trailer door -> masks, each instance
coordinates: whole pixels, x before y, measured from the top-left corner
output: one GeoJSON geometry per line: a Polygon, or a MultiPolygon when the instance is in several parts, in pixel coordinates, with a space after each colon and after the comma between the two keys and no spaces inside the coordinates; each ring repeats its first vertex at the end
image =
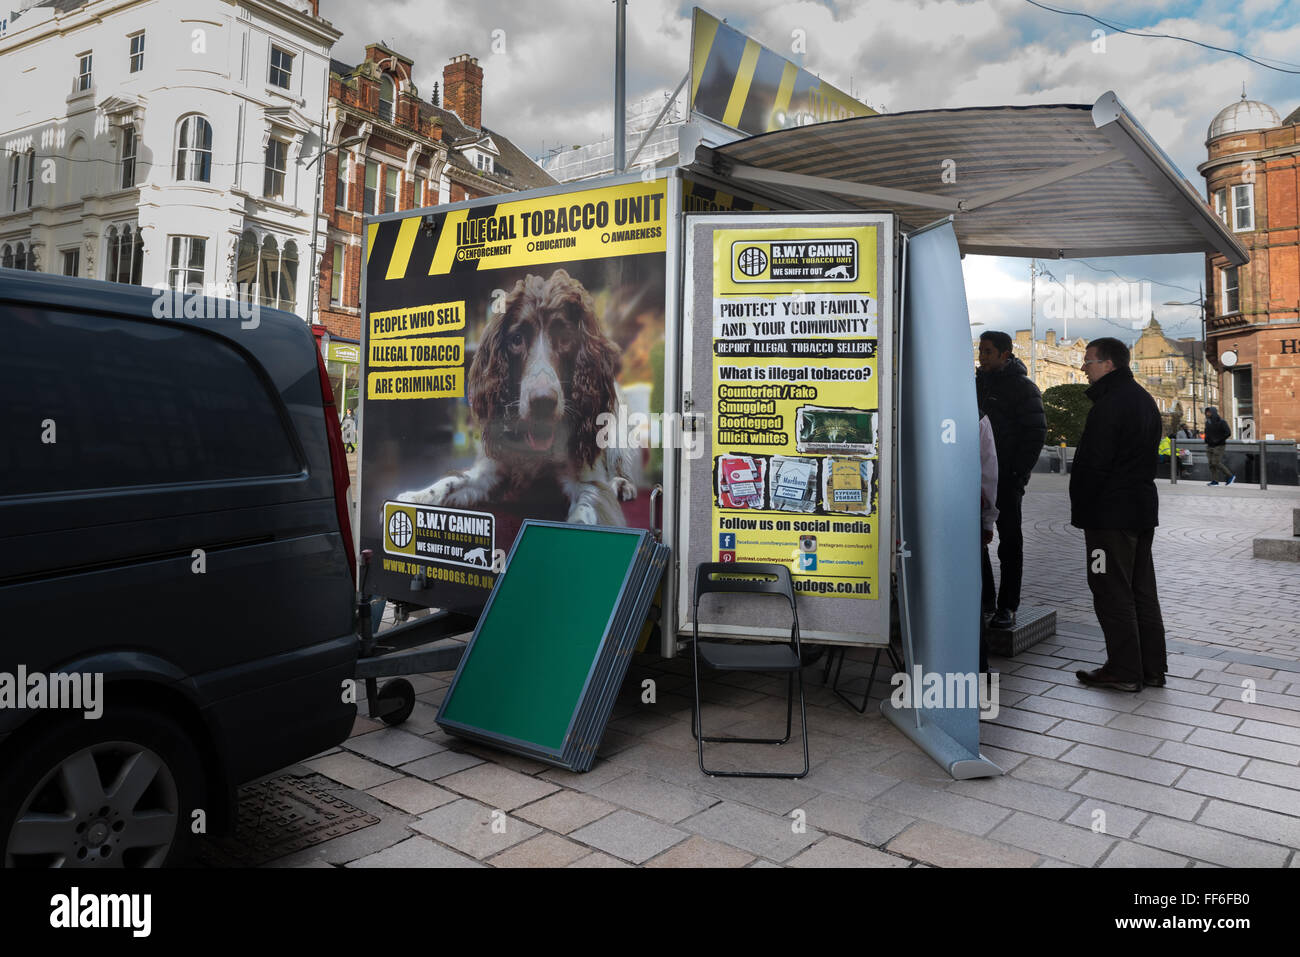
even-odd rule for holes
{"type": "MultiPolygon", "coordinates": [[[[678,631],[691,632],[695,568],[702,562],[762,562],[788,565],[798,594],[802,638],[842,644],[887,645],[889,636],[893,422],[891,353],[896,317],[894,280],[895,220],[891,214],[766,214],[688,216],[685,235],[683,409],[693,416],[693,439],[683,454],[679,553],[678,631]]],[[[701,634],[788,638],[788,616],[749,595],[711,595],[701,613],[701,634]]]]}

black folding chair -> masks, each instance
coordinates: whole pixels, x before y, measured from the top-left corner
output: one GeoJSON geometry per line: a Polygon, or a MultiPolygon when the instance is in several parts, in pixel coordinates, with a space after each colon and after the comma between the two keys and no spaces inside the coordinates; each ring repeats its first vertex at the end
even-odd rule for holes
{"type": "Polygon", "coordinates": [[[760,563],[701,563],[696,570],[693,627],[695,698],[691,731],[697,741],[700,769],[711,776],[780,778],[803,778],[809,770],[806,709],[803,690],[797,609],[789,569],[783,565],[760,563]],[[787,672],[788,676],[786,729],[784,738],[711,737],[703,735],[700,688],[700,659],[713,669],[723,671],[787,672]],[[711,592],[766,594],[787,598],[792,614],[790,643],[751,642],[742,644],[699,640],[699,607],[701,595],[711,592]],[[797,773],[710,770],[704,763],[704,742],[729,743],[783,744],[789,741],[791,734],[795,679],[798,679],[804,761],[803,770],[797,773]]]}

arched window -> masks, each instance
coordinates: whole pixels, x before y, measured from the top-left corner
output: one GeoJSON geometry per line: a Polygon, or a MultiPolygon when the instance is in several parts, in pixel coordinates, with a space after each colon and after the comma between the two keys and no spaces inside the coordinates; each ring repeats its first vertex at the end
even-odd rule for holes
{"type": "Polygon", "coordinates": [[[18,211],[19,186],[21,174],[21,157],[15,154],[11,159],[10,166],[8,206],[8,211],[18,211]]]}
{"type": "Polygon", "coordinates": [[[395,85],[390,75],[384,74],[381,79],[380,88],[380,106],[379,110],[380,118],[387,122],[393,122],[394,114],[395,85]]]}
{"type": "Polygon", "coordinates": [[[249,229],[241,235],[238,248],[236,272],[236,282],[239,300],[252,303],[256,297],[258,258],[258,245],[256,235],[249,229]]]}
{"type": "Polygon", "coordinates": [[[138,228],[133,228],[129,223],[120,227],[112,226],[106,231],[107,245],[107,252],[104,277],[107,281],[140,285],[143,261],[143,244],[138,228]]]}
{"type": "Polygon", "coordinates": [[[178,181],[211,182],[213,129],[206,119],[197,115],[191,115],[182,119],[178,132],[176,160],[176,174],[178,181]]]}
{"type": "Polygon", "coordinates": [[[33,205],[34,193],[34,181],[35,155],[34,151],[28,151],[27,156],[26,200],[27,209],[33,205]]]}
{"type": "Polygon", "coordinates": [[[296,245],[292,240],[285,243],[280,265],[280,275],[278,293],[278,308],[292,312],[296,307],[296,282],[298,266],[298,254],[296,245]]]}
{"type": "Polygon", "coordinates": [[[240,300],[292,312],[296,309],[299,254],[297,243],[293,240],[280,241],[274,236],[268,234],[260,238],[252,228],[241,233],[236,260],[236,283],[240,300]]]}
{"type": "Polygon", "coordinates": [[[259,291],[258,300],[261,305],[272,307],[276,306],[278,297],[279,255],[278,245],[274,237],[269,235],[264,238],[261,249],[261,257],[259,271],[259,291]]]}
{"type": "Polygon", "coordinates": [[[105,273],[104,278],[108,281],[115,281],[119,262],[119,230],[115,227],[110,225],[105,235],[107,244],[105,262],[105,273]]]}
{"type": "Polygon", "coordinates": [[[0,246],[0,268],[13,268],[14,262],[14,256],[13,251],[10,245],[6,243],[0,246]]]}
{"type": "Polygon", "coordinates": [[[30,267],[28,260],[28,251],[24,243],[20,242],[16,246],[16,250],[14,268],[24,270],[28,270],[30,267]]]}

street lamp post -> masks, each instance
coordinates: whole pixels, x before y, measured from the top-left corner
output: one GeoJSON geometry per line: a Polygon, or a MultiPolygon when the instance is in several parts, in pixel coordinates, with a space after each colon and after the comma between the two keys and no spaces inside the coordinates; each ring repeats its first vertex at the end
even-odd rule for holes
{"type": "Polygon", "coordinates": [[[306,165],[308,169],[318,162],[310,252],[312,266],[308,310],[308,324],[314,324],[317,307],[319,272],[320,263],[323,259],[323,255],[318,258],[317,249],[319,219],[321,212],[321,191],[323,183],[323,157],[333,151],[362,142],[366,137],[359,135],[355,135],[333,144],[327,144],[323,135],[320,150],[306,165]]]}

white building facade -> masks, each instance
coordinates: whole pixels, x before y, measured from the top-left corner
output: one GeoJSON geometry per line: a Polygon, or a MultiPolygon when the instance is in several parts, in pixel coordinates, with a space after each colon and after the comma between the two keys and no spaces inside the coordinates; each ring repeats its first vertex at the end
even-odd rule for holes
{"type": "Polygon", "coordinates": [[[310,241],[325,232],[324,218],[314,229],[321,122],[327,97],[330,50],[341,34],[318,15],[318,0],[46,0],[10,16],[0,39],[0,72],[8,89],[0,102],[0,265],[120,282],[176,288],[243,286],[242,292],[262,304],[310,315],[310,241]]]}

